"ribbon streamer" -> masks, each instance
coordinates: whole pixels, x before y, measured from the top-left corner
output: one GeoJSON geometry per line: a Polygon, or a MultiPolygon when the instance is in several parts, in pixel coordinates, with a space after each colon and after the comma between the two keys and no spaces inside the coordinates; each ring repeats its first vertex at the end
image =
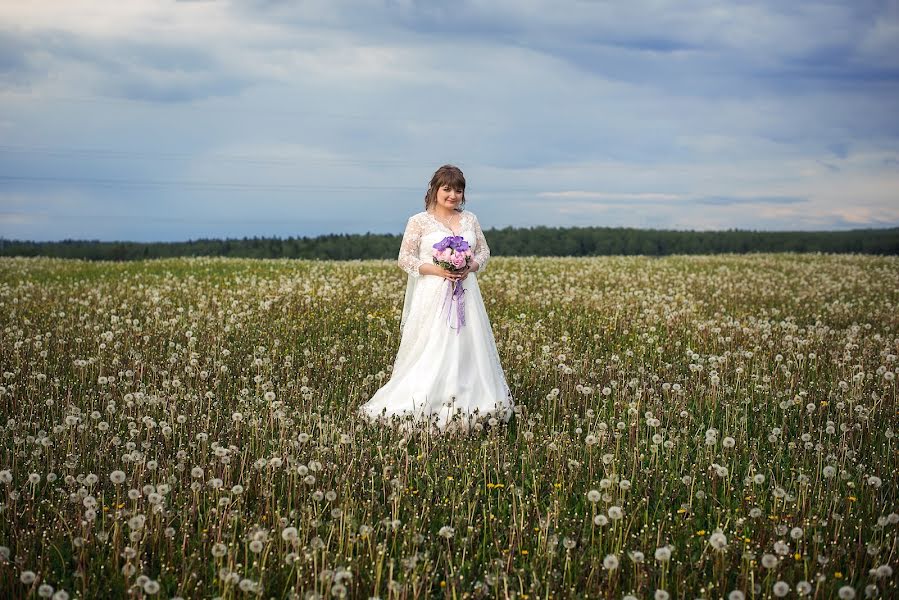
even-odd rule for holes
{"type": "Polygon", "coordinates": [[[464,299],[464,289],[461,281],[448,281],[447,295],[445,297],[441,312],[447,307],[449,301],[449,309],[447,312],[447,321],[450,327],[456,329],[457,336],[465,322],[464,299]],[[457,327],[452,327],[452,305],[456,304],[457,327]]]}

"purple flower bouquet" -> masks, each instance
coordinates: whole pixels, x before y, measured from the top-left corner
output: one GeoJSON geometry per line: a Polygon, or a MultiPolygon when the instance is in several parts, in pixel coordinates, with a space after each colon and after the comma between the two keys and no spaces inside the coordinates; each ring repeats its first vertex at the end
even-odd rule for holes
{"type": "MultiPolygon", "coordinates": [[[[449,236],[433,245],[433,263],[451,272],[461,272],[472,262],[473,254],[469,244],[460,236],[449,236]]],[[[461,280],[454,282],[448,282],[449,286],[444,303],[444,308],[449,302],[450,308],[447,317],[451,327],[452,305],[456,304],[457,324],[456,329],[458,334],[464,324],[464,291],[461,280]]]]}

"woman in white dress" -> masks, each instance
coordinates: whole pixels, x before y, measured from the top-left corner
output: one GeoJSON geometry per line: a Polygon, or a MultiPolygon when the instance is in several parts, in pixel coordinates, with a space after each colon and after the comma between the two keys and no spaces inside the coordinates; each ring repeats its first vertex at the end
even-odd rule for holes
{"type": "Polygon", "coordinates": [[[475,274],[483,271],[491,254],[476,215],[463,209],[465,180],[461,170],[451,165],[444,165],[433,174],[425,200],[425,210],[408,218],[397,263],[408,275],[401,324],[401,341],[389,381],[366,403],[359,408],[359,414],[382,423],[397,424],[403,429],[424,425],[442,431],[467,431],[476,421],[493,418],[507,423],[515,407],[499,358],[492,330],[475,274]],[[462,236],[473,251],[473,260],[467,270],[459,273],[450,272],[432,262],[433,245],[448,236],[462,236]],[[461,282],[464,314],[460,312],[447,291],[457,281],[461,282]]]}

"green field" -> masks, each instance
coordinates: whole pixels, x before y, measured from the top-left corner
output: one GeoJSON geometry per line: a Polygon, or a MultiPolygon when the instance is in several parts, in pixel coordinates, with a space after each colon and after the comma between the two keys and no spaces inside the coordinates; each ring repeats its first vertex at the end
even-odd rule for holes
{"type": "Polygon", "coordinates": [[[479,279],[518,412],[507,426],[488,419],[467,436],[408,435],[361,421],[352,414],[389,376],[396,349],[406,275],[392,261],[340,262],[195,258],[126,263],[0,258],[0,598],[119,598],[630,598],[896,598],[898,441],[899,258],[850,255],[759,254],[685,257],[493,258],[479,279]]]}

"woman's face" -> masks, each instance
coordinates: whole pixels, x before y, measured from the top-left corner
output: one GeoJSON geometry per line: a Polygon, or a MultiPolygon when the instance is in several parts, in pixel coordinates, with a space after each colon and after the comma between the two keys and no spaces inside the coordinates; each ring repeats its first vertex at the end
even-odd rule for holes
{"type": "Polygon", "coordinates": [[[442,185],[437,189],[436,200],[437,204],[447,210],[456,210],[462,202],[464,198],[464,191],[461,189],[456,189],[449,185],[442,185]]]}

